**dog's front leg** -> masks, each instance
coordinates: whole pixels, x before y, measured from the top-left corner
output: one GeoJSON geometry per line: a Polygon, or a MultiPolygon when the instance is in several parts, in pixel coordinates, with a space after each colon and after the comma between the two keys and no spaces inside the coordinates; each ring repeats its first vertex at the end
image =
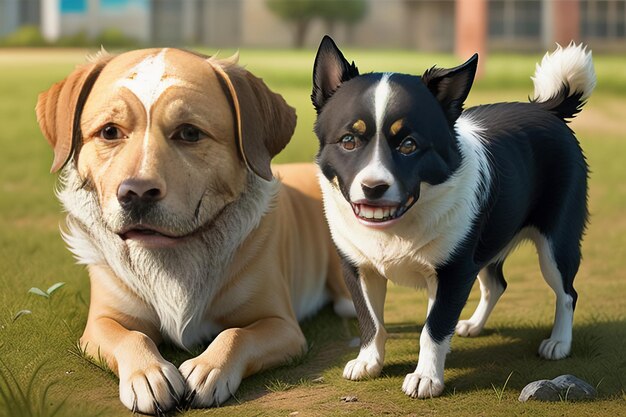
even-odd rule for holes
{"type": "Polygon", "coordinates": [[[356,311],[361,335],[360,352],[356,359],[349,361],[346,365],[343,372],[344,378],[351,380],[359,380],[378,376],[382,370],[385,353],[385,345],[387,334],[384,328],[384,307],[387,285],[387,280],[375,271],[363,268],[359,270],[342,256],[342,263],[345,280],[352,296],[356,311]]]}
{"type": "Polygon", "coordinates": [[[414,398],[429,398],[441,395],[444,388],[444,368],[446,356],[450,349],[450,342],[462,310],[468,298],[476,272],[467,272],[467,268],[446,267],[437,271],[437,279],[427,279],[429,298],[428,315],[420,337],[420,349],[418,363],[414,372],[406,375],[402,389],[408,395],[414,398]]]}
{"type": "Polygon", "coordinates": [[[183,363],[179,368],[187,383],[187,399],[192,407],[208,407],[224,403],[238,388],[243,378],[273,366],[278,365],[304,352],[306,348],[306,340],[296,320],[272,317],[259,320],[247,327],[226,329],[217,336],[202,354],[183,363]]]}
{"type": "Polygon", "coordinates": [[[184,394],[184,380],[175,366],[164,359],[159,352],[156,345],[160,338],[158,329],[147,321],[131,317],[121,312],[125,310],[118,303],[140,306],[142,302],[138,299],[134,299],[129,303],[131,295],[120,297],[120,293],[111,292],[111,281],[116,279],[113,274],[107,267],[90,265],[89,269],[91,280],[91,297],[88,320],[84,333],[80,341],[82,347],[92,357],[104,360],[120,379],[119,391],[120,399],[125,406],[134,411],[147,414],[160,414],[175,407],[184,394]]]}

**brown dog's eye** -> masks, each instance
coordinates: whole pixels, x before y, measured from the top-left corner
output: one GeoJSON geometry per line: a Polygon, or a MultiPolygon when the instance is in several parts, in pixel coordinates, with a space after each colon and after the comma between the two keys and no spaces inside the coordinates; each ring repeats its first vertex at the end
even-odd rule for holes
{"type": "Polygon", "coordinates": [[[404,156],[409,155],[413,153],[417,150],[417,144],[415,140],[411,137],[406,137],[408,138],[404,139],[397,149],[401,154],[406,155],[404,156]]]}
{"type": "Polygon", "coordinates": [[[350,151],[354,150],[355,149],[360,146],[360,142],[359,138],[349,134],[343,136],[340,140],[340,144],[345,150],[350,151]]]}
{"type": "Polygon", "coordinates": [[[201,130],[194,126],[189,124],[185,124],[180,126],[174,134],[172,139],[177,140],[181,140],[187,142],[196,142],[201,139],[202,134],[201,130]]]}
{"type": "Polygon", "coordinates": [[[109,140],[115,140],[120,139],[124,136],[123,135],[119,128],[112,124],[108,124],[104,126],[100,132],[100,136],[102,139],[109,140]]]}

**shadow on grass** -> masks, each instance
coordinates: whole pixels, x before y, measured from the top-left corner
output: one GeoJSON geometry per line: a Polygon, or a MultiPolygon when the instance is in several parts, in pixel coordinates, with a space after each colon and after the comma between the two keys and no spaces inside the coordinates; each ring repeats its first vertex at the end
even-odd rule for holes
{"type": "MultiPolygon", "coordinates": [[[[513,325],[487,329],[477,338],[453,338],[453,350],[448,356],[446,367],[446,396],[492,389],[504,386],[510,374],[510,379],[506,384],[507,389],[519,391],[529,382],[540,379],[550,379],[563,374],[574,374],[597,387],[600,399],[612,397],[623,393],[626,371],[626,360],[621,346],[626,337],[626,320],[595,320],[575,326],[571,357],[558,361],[550,361],[539,358],[537,351],[540,342],[550,334],[550,327],[543,325],[513,325]]],[[[244,380],[234,399],[229,400],[224,406],[231,406],[260,398],[270,393],[315,385],[317,378],[332,371],[332,378],[340,374],[346,361],[356,355],[358,348],[350,347],[349,341],[359,334],[355,320],[341,320],[333,314],[330,308],[326,308],[316,317],[305,322],[302,326],[310,346],[308,352],[287,365],[260,373],[244,380]]],[[[387,328],[390,337],[387,343],[387,364],[383,370],[382,377],[398,378],[400,384],[405,375],[413,371],[418,357],[420,325],[409,323],[390,323],[387,328]]]]}
{"type": "MultiPolygon", "coordinates": [[[[532,325],[506,326],[485,330],[480,336],[473,338],[454,337],[452,351],[447,357],[445,379],[447,393],[458,392],[469,392],[486,389],[493,390],[493,385],[502,386],[511,374],[512,375],[506,386],[519,391],[530,382],[541,379],[551,379],[559,375],[572,374],[585,380],[598,389],[599,398],[607,398],[622,394],[626,388],[626,356],[623,352],[623,343],[626,338],[626,320],[615,320],[609,321],[594,320],[574,327],[572,353],[568,358],[556,361],[545,360],[539,357],[537,351],[541,341],[550,335],[551,327],[542,325],[532,325]]],[[[409,334],[414,331],[415,342],[414,361],[401,361],[384,366],[383,372],[384,376],[404,378],[406,374],[414,371],[417,361],[419,331],[417,327],[404,324],[387,326],[392,339],[408,339],[409,334]]],[[[388,353],[387,362],[394,361],[388,353]]]]}

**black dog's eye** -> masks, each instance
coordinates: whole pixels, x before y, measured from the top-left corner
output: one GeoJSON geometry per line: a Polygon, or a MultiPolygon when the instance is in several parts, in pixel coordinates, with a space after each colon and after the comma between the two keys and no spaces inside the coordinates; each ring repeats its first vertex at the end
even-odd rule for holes
{"type": "Polygon", "coordinates": [[[116,126],[112,124],[106,124],[101,130],[99,134],[100,137],[105,140],[115,140],[123,138],[124,136],[120,129],[116,126]]]}
{"type": "Polygon", "coordinates": [[[350,151],[354,150],[355,149],[360,146],[361,141],[356,137],[350,134],[345,134],[340,140],[340,144],[345,150],[350,151]]]}
{"type": "Polygon", "coordinates": [[[411,137],[406,137],[398,147],[397,150],[403,155],[409,155],[413,153],[417,150],[417,144],[415,140],[411,137]]]}
{"type": "Polygon", "coordinates": [[[177,140],[188,142],[196,142],[200,140],[203,134],[201,130],[194,126],[189,124],[183,124],[177,129],[172,138],[172,139],[177,140]]]}

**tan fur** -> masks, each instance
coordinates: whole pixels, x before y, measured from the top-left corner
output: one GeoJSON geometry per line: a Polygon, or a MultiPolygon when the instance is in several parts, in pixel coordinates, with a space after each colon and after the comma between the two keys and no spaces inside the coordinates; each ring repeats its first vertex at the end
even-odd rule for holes
{"type": "Polygon", "coordinates": [[[357,134],[364,135],[366,132],[366,125],[364,121],[360,119],[355,122],[354,123],[352,127],[357,134]]]}
{"type": "Polygon", "coordinates": [[[199,55],[170,49],[133,51],[116,57],[102,56],[39,96],[37,110],[40,126],[55,151],[54,171],[71,158],[64,171],[60,198],[68,212],[66,240],[80,262],[87,264],[91,280],[91,301],[87,326],[80,341],[90,355],[103,357],[120,378],[120,398],[127,407],[146,414],[172,409],[186,393],[193,406],[211,406],[223,402],[235,392],[243,377],[284,362],[306,349],[306,342],[297,321],[319,309],[327,293],[338,303],[349,298],[323,214],[320,191],[313,165],[304,164],[276,167],[283,184],[273,180],[269,161],[289,141],[295,122],[294,110],[256,78],[232,62],[208,61],[199,55]],[[121,239],[127,224],[117,195],[121,185],[129,180],[141,181],[162,192],[158,204],[160,216],[144,220],[175,239],[172,248],[148,248],[139,239],[121,239]],[[164,338],[187,348],[216,336],[204,353],[183,363],[178,370],[160,355],[157,346],[164,338]],[[198,142],[188,144],[171,138],[178,126],[191,123],[207,134],[198,142]],[[102,127],[110,123],[118,127],[124,138],[109,141],[101,136],[102,127]]]}
{"type": "Polygon", "coordinates": [[[399,119],[391,125],[390,130],[390,134],[393,136],[395,136],[402,128],[404,124],[404,119],[399,119]]]}

